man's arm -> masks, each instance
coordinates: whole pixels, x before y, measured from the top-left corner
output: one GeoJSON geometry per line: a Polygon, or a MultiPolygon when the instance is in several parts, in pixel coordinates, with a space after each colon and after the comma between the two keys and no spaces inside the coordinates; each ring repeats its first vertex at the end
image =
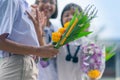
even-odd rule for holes
{"type": "Polygon", "coordinates": [[[46,57],[51,57],[58,53],[58,50],[54,49],[53,46],[47,46],[39,47],[27,46],[23,44],[17,43],[8,39],[7,39],[5,34],[1,35],[0,36],[0,50],[2,50],[16,54],[28,55],[32,54],[33,55],[37,55],[38,56],[48,58],[46,57]]]}

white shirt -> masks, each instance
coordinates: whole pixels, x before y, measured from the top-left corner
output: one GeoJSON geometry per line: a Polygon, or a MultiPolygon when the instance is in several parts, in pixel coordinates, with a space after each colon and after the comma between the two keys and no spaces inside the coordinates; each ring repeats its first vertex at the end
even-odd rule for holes
{"type": "MultiPolygon", "coordinates": [[[[84,77],[82,76],[84,76],[82,72],[82,70],[80,70],[80,48],[77,54],[78,59],[78,63],[74,63],[72,62],[73,58],[71,60],[72,61],[66,61],[66,56],[68,55],[68,51],[66,45],[62,47],[59,49],[59,54],[57,56],[57,66],[58,76],[58,80],[83,80],[84,77]]],[[[79,45],[82,45],[87,40],[84,36],[82,39],[79,39],[69,43],[70,52],[72,56],[73,57],[74,56],[77,49],[79,45]]]]}
{"type": "Polygon", "coordinates": [[[50,24],[49,28],[47,25],[44,29],[45,35],[45,40],[48,45],[52,40],[51,37],[52,36],[52,32],[54,32],[54,28],[52,24],[50,24]]]}
{"type": "MultiPolygon", "coordinates": [[[[32,46],[39,46],[35,30],[34,31],[34,26],[31,20],[29,19],[27,14],[26,11],[28,9],[28,5],[26,1],[25,3],[25,0],[0,0],[0,11],[1,9],[0,14],[0,35],[5,33],[9,33],[9,34],[7,38],[18,43],[19,43],[32,46]]],[[[8,52],[2,51],[0,51],[0,55],[8,55],[8,52]]]]}
{"type": "MultiPolygon", "coordinates": [[[[49,63],[49,65],[47,67],[43,68],[40,63],[38,63],[39,73],[38,80],[58,80],[56,68],[56,60],[57,59],[53,58],[48,61],[49,63]]],[[[47,25],[44,29],[45,35],[45,40],[48,45],[51,41],[51,36],[53,31],[54,33],[54,26],[51,24],[48,28],[47,25]]]]}

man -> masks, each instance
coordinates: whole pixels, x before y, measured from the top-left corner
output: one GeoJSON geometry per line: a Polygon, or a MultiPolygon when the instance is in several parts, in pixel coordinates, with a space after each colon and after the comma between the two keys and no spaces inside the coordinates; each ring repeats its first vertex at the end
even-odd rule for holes
{"type": "Polygon", "coordinates": [[[32,21],[29,18],[26,12],[27,8],[28,10],[28,5],[25,0],[0,0],[0,37],[0,53],[1,57],[0,64],[0,80],[37,80],[38,71],[36,67],[36,65],[32,57],[30,56],[34,55],[39,56],[44,58],[48,58],[52,57],[58,53],[58,50],[54,49],[53,46],[49,45],[47,46],[43,46],[39,47],[38,39],[37,38],[36,33],[33,26],[34,26],[32,21]]]}

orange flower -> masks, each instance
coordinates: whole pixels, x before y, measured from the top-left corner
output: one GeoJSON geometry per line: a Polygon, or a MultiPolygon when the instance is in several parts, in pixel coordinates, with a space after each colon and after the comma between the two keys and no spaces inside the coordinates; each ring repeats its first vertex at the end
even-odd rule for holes
{"type": "Polygon", "coordinates": [[[57,31],[60,32],[61,34],[65,34],[64,33],[66,29],[65,28],[61,28],[57,31]]]}
{"type": "Polygon", "coordinates": [[[93,79],[95,79],[99,77],[100,75],[100,71],[96,69],[95,70],[91,70],[88,72],[88,76],[93,79]]]}
{"type": "Polygon", "coordinates": [[[64,25],[64,28],[67,28],[69,26],[70,22],[66,22],[64,25]]]}
{"type": "Polygon", "coordinates": [[[52,41],[54,42],[58,42],[61,38],[61,33],[57,32],[53,32],[52,35],[52,41]]]}
{"type": "MultiPolygon", "coordinates": [[[[66,39],[69,35],[72,30],[78,22],[78,18],[76,18],[74,22],[66,34],[66,37],[62,40],[60,44],[63,45],[63,43],[64,43],[66,39]]],[[[66,24],[68,24],[67,22],[66,24]]]]}

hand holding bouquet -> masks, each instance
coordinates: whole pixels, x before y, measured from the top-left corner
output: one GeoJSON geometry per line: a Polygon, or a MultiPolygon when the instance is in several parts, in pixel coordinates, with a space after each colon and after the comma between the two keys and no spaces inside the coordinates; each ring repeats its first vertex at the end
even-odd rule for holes
{"type": "MultiPolygon", "coordinates": [[[[92,19],[96,17],[97,11],[95,7],[94,9],[92,4],[92,6],[88,5],[85,9],[86,10],[84,10],[79,13],[77,9],[76,8],[76,12],[75,12],[73,17],[71,21],[64,24],[64,27],[59,29],[57,32],[53,32],[52,35],[52,39],[54,47],[58,49],[62,46],[70,42],[85,36],[89,35],[91,32],[86,30],[90,27],[90,23],[92,19]]],[[[47,58],[43,59],[46,61],[49,59],[47,58]]]]}

